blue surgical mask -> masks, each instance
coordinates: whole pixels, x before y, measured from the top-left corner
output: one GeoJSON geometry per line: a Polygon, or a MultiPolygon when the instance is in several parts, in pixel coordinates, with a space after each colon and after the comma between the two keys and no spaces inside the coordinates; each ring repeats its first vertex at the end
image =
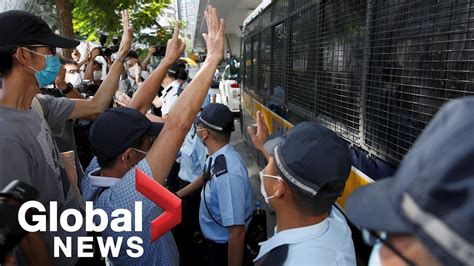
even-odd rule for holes
{"type": "Polygon", "coordinates": [[[382,266],[382,263],[380,255],[380,250],[383,244],[380,242],[374,245],[371,252],[368,263],[368,266],[382,266]]]}
{"type": "Polygon", "coordinates": [[[45,59],[45,67],[41,70],[37,70],[29,66],[28,67],[33,70],[35,71],[35,78],[37,82],[39,87],[41,88],[53,83],[60,70],[61,64],[58,56],[56,55],[44,55],[26,48],[22,48],[36,54],[43,56],[45,59]]]}

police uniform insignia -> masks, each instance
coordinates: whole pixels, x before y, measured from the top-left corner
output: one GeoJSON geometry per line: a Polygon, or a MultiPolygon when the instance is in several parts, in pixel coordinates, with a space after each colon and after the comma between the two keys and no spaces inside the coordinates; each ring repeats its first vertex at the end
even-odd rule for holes
{"type": "Polygon", "coordinates": [[[215,158],[215,161],[213,169],[214,170],[213,172],[216,177],[217,177],[226,173],[227,173],[227,168],[226,159],[224,155],[222,154],[215,158]]]}

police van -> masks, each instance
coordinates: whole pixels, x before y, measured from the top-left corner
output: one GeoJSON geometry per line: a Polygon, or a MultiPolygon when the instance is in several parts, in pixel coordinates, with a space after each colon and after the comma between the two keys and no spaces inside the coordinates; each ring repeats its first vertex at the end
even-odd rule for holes
{"type": "MultiPolygon", "coordinates": [[[[449,100],[474,94],[474,4],[470,1],[449,0],[445,1],[425,0],[406,1],[382,0],[327,0],[276,0],[263,2],[244,22],[241,47],[242,107],[241,124],[243,129],[255,123],[255,113],[260,110],[264,115],[271,132],[285,131],[301,121],[317,121],[335,132],[345,140],[351,151],[353,167],[344,192],[337,203],[343,210],[346,199],[352,191],[366,184],[392,175],[403,157],[441,106],[449,100]]],[[[368,247],[361,244],[358,228],[353,226],[356,253],[362,264],[367,261],[368,247]]],[[[251,142],[248,135],[243,135],[251,147],[251,142]]]]}

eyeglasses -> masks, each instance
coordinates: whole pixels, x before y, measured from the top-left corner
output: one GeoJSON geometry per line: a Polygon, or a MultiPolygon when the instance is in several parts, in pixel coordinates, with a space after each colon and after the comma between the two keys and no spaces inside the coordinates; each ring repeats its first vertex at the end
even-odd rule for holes
{"type": "Polygon", "coordinates": [[[415,266],[416,264],[405,256],[388,240],[387,235],[385,232],[377,232],[370,230],[364,228],[363,230],[362,228],[362,234],[364,242],[368,245],[373,246],[376,244],[381,243],[388,248],[395,254],[403,260],[407,265],[411,266],[415,266]]]}
{"type": "Polygon", "coordinates": [[[53,47],[47,45],[37,44],[31,44],[33,45],[28,45],[25,47],[38,48],[44,47],[49,48],[49,49],[54,57],[55,54],[56,56],[56,49],[57,48],[53,47]]]}

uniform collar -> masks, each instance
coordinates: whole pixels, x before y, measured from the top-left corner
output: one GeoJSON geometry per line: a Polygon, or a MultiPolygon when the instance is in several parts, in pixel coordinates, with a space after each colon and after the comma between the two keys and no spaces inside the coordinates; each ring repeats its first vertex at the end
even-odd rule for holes
{"type": "Polygon", "coordinates": [[[104,187],[106,188],[111,187],[121,180],[120,178],[113,177],[109,177],[93,175],[95,173],[96,173],[100,172],[101,168],[97,168],[89,173],[88,176],[89,179],[92,186],[99,187],[104,187]]]}
{"type": "Polygon", "coordinates": [[[179,82],[176,80],[175,80],[169,84],[165,89],[165,93],[169,92],[171,89],[175,87],[179,87],[179,82]]]}
{"type": "Polygon", "coordinates": [[[231,145],[229,143],[227,144],[226,145],[222,147],[212,155],[210,157],[212,160],[212,165],[214,164],[215,160],[219,155],[227,153],[228,150],[231,149],[231,145]]]}
{"type": "Polygon", "coordinates": [[[314,225],[303,227],[285,230],[277,233],[272,237],[266,241],[259,243],[260,247],[260,251],[254,262],[260,259],[269,252],[279,246],[287,244],[293,244],[300,243],[319,237],[324,234],[327,230],[329,226],[329,221],[327,217],[326,219],[319,223],[314,225]]]}

